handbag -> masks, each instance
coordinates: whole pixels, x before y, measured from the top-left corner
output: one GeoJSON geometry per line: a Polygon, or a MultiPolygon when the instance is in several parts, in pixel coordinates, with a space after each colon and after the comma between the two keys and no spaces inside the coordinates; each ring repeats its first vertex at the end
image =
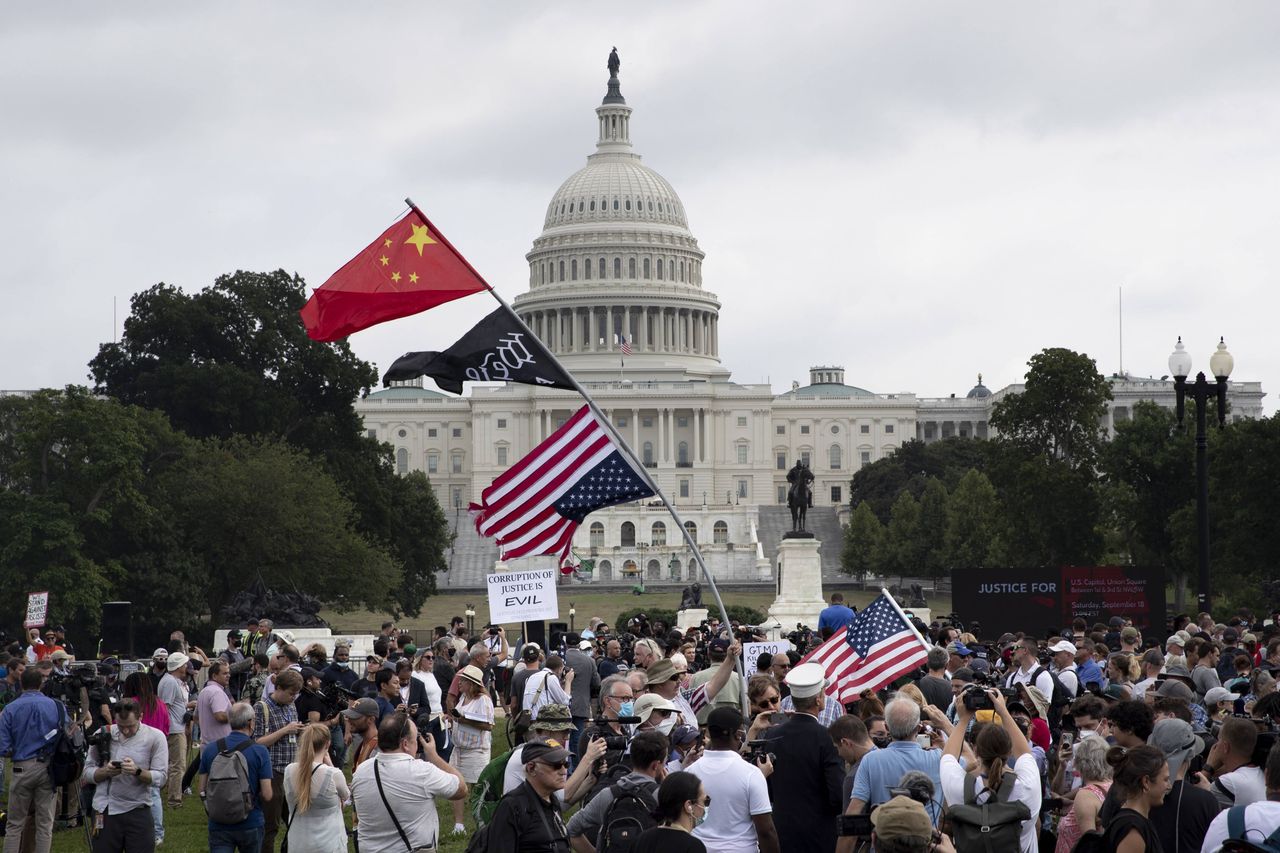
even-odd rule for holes
{"type": "MultiPolygon", "coordinates": [[[[289,836],[288,831],[291,827],[292,820],[296,815],[298,803],[294,803],[292,811],[285,810],[286,816],[285,818],[286,832],[280,846],[280,853],[288,853],[289,845],[289,836]]],[[[311,775],[314,777],[315,771],[318,770],[320,765],[313,766],[311,775]]]]}
{"type": "Polygon", "coordinates": [[[374,768],[375,781],[382,801],[391,819],[405,846],[408,853],[434,853],[436,846],[434,841],[428,845],[414,847],[410,842],[387,799],[380,778],[379,762],[375,756],[374,761],[374,768]]]}
{"type": "MultiPolygon", "coordinates": [[[[521,737],[529,730],[532,724],[533,720],[531,709],[522,709],[515,717],[512,725],[517,735],[521,737]]],[[[547,679],[551,677],[550,670],[544,670],[545,674],[542,682],[535,692],[532,701],[532,705],[536,707],[539,699],[547,683],[547,679]]]]}

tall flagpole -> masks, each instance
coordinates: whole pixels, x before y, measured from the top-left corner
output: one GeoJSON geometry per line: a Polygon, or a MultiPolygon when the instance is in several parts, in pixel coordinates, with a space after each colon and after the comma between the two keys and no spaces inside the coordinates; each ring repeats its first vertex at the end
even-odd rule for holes
{"type": "MultiPolygon", "coordinates": [[[[593,414],[615,443],[629,459],[633,468],[661,501],[671,516],[686,543],[691,550],[703,577],[709,585],[721,614],[722,623],[728,630],[732,631],[727,611],[713,576],[708,569],[701,553],[678,512],[626,441],[600,409],[594,399],[572,374],[560,363],[548,347],[547,352],[552,361],[568,377],[576,392],[580,394],[593,414]]],[[[422,218],[432,234],[466,266],[517,324],[533,339],[538,338],[502,297],[438,230],[410,198],[405,198],[406,204],[422,218]]],[[[742,698],[744,715],[749,706],[745,667],[741,654],[737,657],[736,666],[742,680],[742,698]]]]}

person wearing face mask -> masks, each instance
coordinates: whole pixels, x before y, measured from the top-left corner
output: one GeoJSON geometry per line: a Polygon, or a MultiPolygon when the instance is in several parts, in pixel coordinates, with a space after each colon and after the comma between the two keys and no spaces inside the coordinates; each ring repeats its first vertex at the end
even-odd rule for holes
{"type": "Polygon", "coordinates": [[[654,814],[660,825],[646,830],[639,835],[631,849],[632,853],[706,853],[706,845],[692,833],[706,821],[711,803],[699,778],[690,772],[676,772],[667,776],[659,786],[657,799],[658,803],[654,814]]]}
{"type": "Polygon", "coordinates": [[[655,693],[647,693],[634,703],[634,715],[640,719],[637,731],[656,731],[668,737],[678,722],[678,709],[675,704],[655,693]]]}
{"type": "MultiPolygon", "coordinates": [[[[635,713],[634,694],[625,676],[614,675],[606,678],[601,682],[600,695],[601,712],[578,739],[575,749],[579,764],[593,740],[604,739],[607,745],[611,740],[616,746],[606,749],[601,765],[592,772],[598,779],[596,786],[601,787],[609,769],[615,767],[622,759],[627,747],[617,747],[618,739],[629,737],[630,725],[619,722],[619,718],[633,718],[635,713]]],[[[594,785],[588,796],[588,801],[594,798],[599,792],[594,785]]]]}
{"type": "Polygon", "coordinates": [[[573,816],[568,825],[568,836],[573,849],[579,853],[593,853],[599,845],[599,834],[608,821],[610,808],[620,796],[636,796],[651,813],[656,807],[656,791],[659,784],[666,776],[665,762],[670,747],[667,738],[655,732],[641,732],[630,743],[631,771],[599,794],[573,816]]]}

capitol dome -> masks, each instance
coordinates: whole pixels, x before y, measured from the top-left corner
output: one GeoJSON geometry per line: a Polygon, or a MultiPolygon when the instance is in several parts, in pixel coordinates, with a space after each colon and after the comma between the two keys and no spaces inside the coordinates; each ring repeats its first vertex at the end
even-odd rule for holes
{"type": "Polygon", "coordinates": [[[988,387],[983,384],[982,374],[978,373],[978,383],[967,393],[966,398],[971,399],[978,399],[991,397],[992,393],[988,387]]]}
{"type": "Polygon", "coordinates": [[[643,163],[630,142],[631,108],[622,96],[616,66],[612,66],[604,101],[595,109],[598,133],[595,153],[560,185],[548,204],[542,231],[527,256],[530,271],[529,292],[515,298],[513,307],[537,335],[574,373],[591,380],[591,374],[618,379],[626,344],[625,365],[638,380],[727,379],[728,373],[718,362],[718,299],[702,288],[703,253],[688,226],[685,207],[669,181],[643,163]]]}

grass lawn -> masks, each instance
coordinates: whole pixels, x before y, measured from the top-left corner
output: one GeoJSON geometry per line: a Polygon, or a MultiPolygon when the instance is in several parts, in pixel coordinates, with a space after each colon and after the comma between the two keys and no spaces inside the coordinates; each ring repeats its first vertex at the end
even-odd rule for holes
{"type": "MultiPolygon", "coordinates": [[[[581,631],[593,616],[600,616],[612,626],[619,613],[635,608],[658,608],[674,610],[680,602],[679,589],[665,588],[635,596],[623,587],[608,592],[582,586],[562,586],[558,596],[560,621],[569,622],[569,609],[571,602],[576,608],[575,627],[581,631]]],[[[437,625],[448,625],[452,616],[462,616],[469,603],[476,611],[475,622],[477,629],[489,622],[487,598],[479,593],[453,593],[445,592],[427,599],[419,617],[401,619],[396,625],[411,630],[428,630],[437,625]]],[[[321,614],[339,634],[377,634],[386,616],[368,611],[359,611],[342,614],[323,610],[321,614]]],[[[726,606],[737,604],[753,607],[764,613],[776,598],[772,589],[754,590],[727,590],[722,593],[726,606]]],[[[860,607],[871,601],[879,591],[845,591],[846,601],[860,607]]],[[[930,600],[934,614],[951,612],[950,596],[937,596],[930,600]]],[[[713,614],[717,610],[708,590],[704,589],[704,603],[713,614]]],[[[510,636],[520,629],[518,624],[505,625],[510,636]]]]}

